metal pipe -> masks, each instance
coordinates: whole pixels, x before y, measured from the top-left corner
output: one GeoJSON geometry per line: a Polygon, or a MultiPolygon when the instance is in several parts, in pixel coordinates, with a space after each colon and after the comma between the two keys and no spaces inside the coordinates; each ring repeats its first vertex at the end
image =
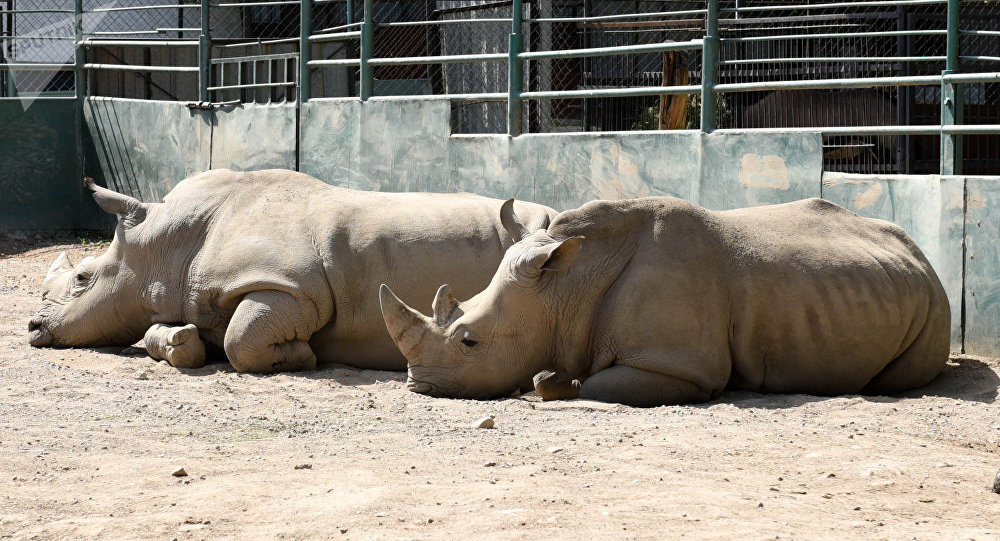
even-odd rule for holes
{"type": "Polygon", "coordinates": [[[364,8],[363,20],[360,39],[360,65],[359,74],[360,100],[365,101],[374,95],[374,71],[369,62],[373,55],[374,47],[373,0],[364,0],[364,8]]]}
{"type": "Polygon", "coordinates": [[[716,100],[719,56],[720,46],[720,41],[718,25],[719,21],[719,0],[707,0],[706,33],[702,43],[702,73],[700,95],[701,99],[700,122],[700,130],[704,133],[711,133],[717,128],[717,104],[716,100]]]}
{"type": "Polygon", "coordinates": [[[463,55],[452,55],[417,57],[397,57],[375,58],[370,59],[369,62],[372,66],[395,65],[445,64],[506,61],[509,55],[506,53],[489,53],[485,54],[463,55]]]}
{"type": "Polygon", "coordinates": [[[406,21],[383,23],[376,24],[379,27],[400,27],[423,26],[431,26],[446,25],[468,23],[509,23],[511,19],[501,18],[485,18],[481,19],[459,19],[437,20],[413,21],[406,21]]]}
{"type": "Polygon", "coordinates": [[[44,63],[0,63],[0,71],[7,70],[32,71],[69,71],[75,69],[76,64],[44,63]]]}
{"type": "Polygon", "coordinates": [[[235,63],[257,61],[278,60],[298,58],[298,53],[271,53],[273,54],[252,55],[237,57],[216,58],[211,60],[212,64],[220,64],[235,63]]]}
{"type": "Polygon", "coordinates": [[[312,36],[312,14],[313,0],[301,0],[300,15],[300,35],[298,68],[299,72],[299,86],[298,99],[299,103],[306,103],[311,97],[311,70],[309,66],[309,62],[312,57],[312,46],[311,42],[315,36],[312,36]]]}
{"type": "Polygon", "coordinates": [[[208,89],[211,85],[211,48],[210,25],[210,5],[209,0],[201,0],[199,47],[199,100],[203,102],[208,102],[212,100],[208,89]]]}
{"type": "Polygon", "coordinates": [[[959,30],[959,34],[966,35],[976,35],[983,36],[1000,37],[1000,31],[976,30],[959,30]]]}
{"type": "Polygon", "coordinates": [[[196,8],[200,7],[199,4],[174,4],[170,5],[150,5],[142,6],[122,7],[100,8],[96,8],[86,11],[86,13],[101,13],[125,11],[137,11],[163,9],[173,9],[196,8]]]}
{"type": "Polygon", "coordinates": [[[775,41],[799,39],[807,39],[846,38],[871,37],[912,36],[946,35],[946,30],[907,30],[905,31],[886,31],[843,33],[805,34],[797,34],[766,36],[736,37],[734,38],[722,38],[721,41],[725,43],[756,42],[757,41],[775,41]]]}
{"type": "Polygon", "coordinates": [[[860,88],[884,86],[910,86],[935,85],[941,83],[941,76],[933,75],[929,76],[912,76],[861,78],[827,79],[788,81],[768,81],[744,83],[736,83],[719,84],[714,87],[718,93],[795,89],[823,89],[846,88],[860,88]]]}
{"type": "MultiPolygon", "coordinates": [[[[942,73],[941,82],[941,106],[940,121],[942,126],[962,124],[962,117],[963,109],[961,92],[955,80],[949,81],[947,77],[955,74],[959,67],[959,0],[948,0],[947,13],[947,57],[945,69],[942,73]]],[[[940,174],[945,175],[961,174],[962,164],[962,154],[961,139],[959,135],[942,131],[940,149],[940,174]]]]}
{"type": "Polygon", "coordinates": [[[120,46],[151,47],[157,46],[170,47],[199,47],[200,41],[162,40],[81,40],[78,44],[83,47],[109,47],[120,46]]]}
{"type": "Polygon", "coordinates": [[[965,74],[946,74],[942,77],[944,82],[953,84],[962,83],[996,82],[1000,81],[1000,72],[991,72],[987,73],[965,74]]]}
{"type": "Polygon", "coordinates": [[[701,85],[690,85],[686,86],[660,86],[621,88],[556,91],[545,91],[523,92],[520,95],[522,99],[560,99],[581,98],[624,97],[673,94],[697,94],[701,89],[701,85]]]}
{"type": "MultiPolygon", "coordinates": [[[[839,8],[876,7],[925,5],[945,3],[948,0],[887,0],[883,1],[872,1],[838,2],[822,4],[779,5],[757,6],[743,6],[739,7],[739,12],[770,11],[809,10],[839,8]]],[[[726,13],[733,13],[737,10],[733,8],[724,8],[719,11],[726,13]]]]}
{"type": "Polygon", "coordinates": [[[238,8],[247,7],[273,6],[288,5],[299,5],[299,0],[281,0],[279,1],[261,1],[257,2],[235,3],[232,2],[215,4],[214,7],[240,7],[238,8]]]}
{"type": "Polygon", "coordinates": [[[635,45],[603,47],[584,49],[573,49],[550,51],[525,52],[518,55],[518,59],[525,60],[557,59],[606,56],[628,54],[635,54],[681,50],[692,50],[703,46],[703,40],[691,40],[684,42],[669,42],[635,45]]]}
{"type": "Polygon", "coordinates": [[[959,57],[961,60],[974,61],[999,62],[1000,62],[1000,56],[961,56],[959,57]]]}
{"type": "Polygon", "coordinates": [[[90,70],[125,71],[136,72],[186,72],[197,73],[202,69],[198,66],[144,66],[121,64],[88,63],[83,65],[83,69],[90,70]]]}
{"type": "Polygon", "coordinates": [[[319,30],[316,32],[325,33],[331,33],[346,30],[353,28],[360,28],[363,23],[348,23],[350,24],[341,25],[327,28],[319,30]]]}
{"type": "Polygon", "coordinates": [[[75,41],[77,38],[70,36],[4,36],[3,39],[6,40],[27,40],[50,41],[75,41]]]}
{"type": "Polygon", "coordinates": [[[310,67],[315,68],[338,67],[343,67],[360,66],[360,59],[324,59],[322,60],[313,60],[308,63],[310,67]]]}
{"type": "Polygon", "coordinates": [[[221,45],[218,47],[223,48],[231,48],[252,47],[266,45],[271,45],[289,43],[296,43],[300,41],[299,36],[294,38],[283,38],[271,40],[265,40],[249,42],[221,45]]]}
{"type": "Polygon", "coordinates": [[[538,18],[528,19],[524,22],[535,23],[551,23],[574,22],[582,23],[621,20],[651,18],[658,17],[681,16],[700,15],[708,12],[704,9],[698,10],[689,10],[658,12],[637,13],[582,17],[568,17],[538,18]]]}
{"type": "Polygon", "coordinates": [[[914,62],[945,61],[946,56],[896,56],[894,57],[806,57],[784,58],[745,59],[731,60],[718,61],[717,65],[721,66],[728,65],[738,65],[760,63],[779,63],[826,62],[914,62]]]}
{"type": "Polygon", "coordinates": [[[29,9],[27,10],[4,10],[0,13],[4,15],[33,14],[47,14],[51,13],[74,14],[75,10],[65,9],[54,9],[50,10],[42,9],[29,9]]]}
{"type": "Polygon", "coordinates": [[[296,85],[295,81],[286,81],[288,82],[266,83],[251,83],[223,86],[208,87],[210,91],[226,90],[245,89],[264,88],[287,87],[296,85]]]}
{"type": "Polygon", "coordinates": [[[523,77],[524,63],[521,57],[522,53],[523,4],[523,0],[512,0],[511,34],[509,35],[508,48],[508,133],[512,138],[521,134],[523,125],[523,104],[521,96],[523,88],[523,77]]]}
{"type": "Polygon", "coordinates": [[[351,32],[344,32],[320,34],[313,35],[308,37],[308,41],[315,42],[323,42],[340,41],[354,39],[360,39],[363,31],[353,31],[351,32]]]}
{"type": "MultiPolygon", "coordinates": [[[[74,96],[49,96],[41,94],[36,96],[31,96],[31,100],[63,101],[68,101],[73,100],[74,102],[77,98],[74,96]]],[[[0,97],[0,101],[21,101],[24,97],[14,96],[9,96],[5,97],[0,97]]]]}

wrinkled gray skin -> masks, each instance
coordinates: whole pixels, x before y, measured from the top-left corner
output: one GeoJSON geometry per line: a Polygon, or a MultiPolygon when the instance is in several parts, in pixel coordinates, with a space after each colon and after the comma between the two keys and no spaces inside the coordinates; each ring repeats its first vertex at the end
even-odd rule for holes
{"type": "MultiPolygon", "coordinates": [[[[216,169],[182,181],[160,203],[148,204],[91,184],[95,199],[104,210],[120,216],[114,238],[105,254],[72,265],[63,253],[54,263],[43,284],[43,304],[28,326],[32,346],[80,346],[129,345],[146,336],[150,353],[179,366],[194,367],[204,363],[202,340],[223,350],[237,371],[263,373],[314,368],[318,360],[374,369],[405,370],[406,361],[388,336],[380,313],[377,294],[379,283],[390,283],[411,302],[425,303],[443,274],[469,295],[486,286],[512,241],[497,218],[502,201],[466,194],[375,193],[336,188],[300,173],[278,170],[241,173],[216,169]]],[[[545,227],[555,212],[544,206],[518,202],[518,211],[539,227],[545,227]]]]}
{"type": "Polygon", "coordinates": [[[381,289],[382,312],[391,335],[408,360],[408,386],[412,391],[448,397],[489,398],[508,394],[527,378],[546,370],[535,380],[542,398],[584,398],[642,406],[702,402],[727,389],[831,395],[861,392],[875,394],[894,393],[924,385],[938,375],[949,355],[950,310],[944,290],[926,258],[902,229],[884,221],[863,218],[821,199],[715,213],[671,197],[619,201],[597,201],[558,215],[545,231],[521,221],[508,204],[501,209],[502,221],[518,242],[507,251],[488,288],[464,302],[457,302],[448,285],[439,288],[430,319],[405,305],[385,285],[381,289]]]}

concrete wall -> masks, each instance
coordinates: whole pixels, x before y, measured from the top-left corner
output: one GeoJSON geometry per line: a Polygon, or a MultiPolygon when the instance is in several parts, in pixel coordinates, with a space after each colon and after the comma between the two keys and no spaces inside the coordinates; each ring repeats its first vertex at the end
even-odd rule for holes
{"type": "MultiPolygon", "coordinates": [[[[448,192],[467,191],[500,198],[514,197],[548,204],[563,211],[592,199],[663,195],[679,196],[715,210],[822,196],[864,216],[894,221],[910,233],[936,269],[949,295],[953,318],[953,351],[1000,356],[1000,217],[1000,177],[860,176],[821,172],[820,134],[706,135],[694,131],[584,134],[535,134],[512,138],[500,135],[450,135],[450,105],[445,100],[340,99],[310,101],[297,112],[293,104],[248,105],[213,111],[194,111],[179,103],[91,98],[84,107],[86,172],[113,188],[148,201],[157,200],[186,176],[206,169],[222,167],[245,170],[271,167],[296,168],[332,184],[367,190],[448,192]]],[[[94,224],[90,216],[101,216],[89,198],[81,198],[73,136],[74,103],[47,102],[23,111],[17,103],[0,106],[0,142],[6,150],[0,185],[7,197],[0,199],[0,228],[68,228],[94,224]]]]}

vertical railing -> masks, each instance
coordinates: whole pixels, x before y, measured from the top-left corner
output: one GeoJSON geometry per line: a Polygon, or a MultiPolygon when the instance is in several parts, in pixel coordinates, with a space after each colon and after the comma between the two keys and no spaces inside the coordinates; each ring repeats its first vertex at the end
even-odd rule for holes
{"type": "MultiPolygon", "coordinates": [[[[942,72],[941,93],[941,127],[962,123],[962,111],[961,88],[958,83],[946,82],[945,76],[957,73],[959,66],[959,0],[948,0],[947,19],[947,38],[946,69],[942,72]]],[[[960,174],[962,158],[961,135],[941,133],[941,149],[940,174],[960,174]]]]}
{"type": "Polygon", "coordinates": [[[719,16],[719,0],[707,0],[706,27],[706,33],[703,40],[702,51],[702,62],[700,128],[703,133],[709,133],[715,130],[717,123],[717,104],[715,88],[717,80],[720,42],[718,26],[719,16]]]}
{"type": "Polygon", "coordinates": [[[309,39],[312,33],[312,14],[313,0],[301,0],[300,15],[300,28],[299,61],[298,65],[299,71],[299,79],[298,102],[303,103],[311,99],[311,71],[309,64],[312,58],[312,50],[311,43],[309,39]]]}
{"type": "Polygon", "coordinates": [[[373,67],[369,62],[373,55],[374,49],[374,45],[373,0],[364,0],[364,9],[360,40],[360,50],[359,89],[360,99],[364,101],[368,100],[373,94],[374,78],[373,67]]]}
{"type": "Polygon", "coordinates": [[[515,136],[522,134],[523,112],[523,105],[521,94],[523,87],[523,61],[519,56],[522,51],[523,0],[512,0],[512,29],[509,38],[508,67],[508,135],[515,136]]]}
{"type": "Polygon", "coordinates": [[[199,39],[199,101],[204,102],[210,102],[210,93],[208,89],[211,85],[211,49],[210,26],[210,7],[209,0],[201,0],[200,18],[201,28],[199,39]]]}

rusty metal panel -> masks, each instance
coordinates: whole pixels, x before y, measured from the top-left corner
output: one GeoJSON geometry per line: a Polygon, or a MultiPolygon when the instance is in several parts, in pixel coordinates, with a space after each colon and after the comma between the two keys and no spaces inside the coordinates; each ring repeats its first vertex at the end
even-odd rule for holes
{"type": "Polygon", "coordinates": [[[0,229],[69,229],[79,227],[82,185],[80,181],[76,147],[75,122],[75,101],[36,101],[26,110],[20,101],[0,101],[0,200],[0,229]]]}
{"type": "Polygon", "coordinates": [[[1000,177],[987,178],[967,178],[966,183],[966,221],[965,238],[966,242],[965,299],[966,308],[965,351],[971,354],[989,356],[1000,356],[1000,271],[1000,184],[1000,177]]]}
{"type": "Polygon", "coordinates": [[[889,176],[856,175],[841,173],[825,173],[823,179],[823,197],[862,216],[890,221],[904,228],[924,253],[937,273],[947,293],[951,310],[951,350],[956,353],[962,350],[962,329],[961,324],[963,256],[962,252],[964,183],[962,178],[932,175],[912,176],[895,175],[889,176]]]}

